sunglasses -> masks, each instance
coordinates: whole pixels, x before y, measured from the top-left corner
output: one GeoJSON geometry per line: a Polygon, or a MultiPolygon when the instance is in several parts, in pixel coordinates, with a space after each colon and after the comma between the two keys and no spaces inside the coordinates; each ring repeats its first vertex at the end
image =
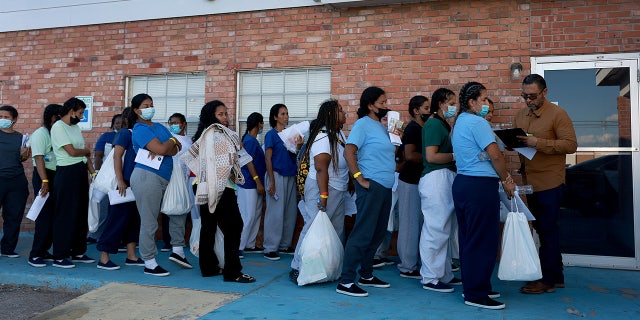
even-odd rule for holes
{"type": "Polygon", "coordinates": [[[522,93],[521,96],[525,101],[528,100],[536,100],[538,97],[542,92],[542,91],[538,93],[528,94],[522,93]]]}

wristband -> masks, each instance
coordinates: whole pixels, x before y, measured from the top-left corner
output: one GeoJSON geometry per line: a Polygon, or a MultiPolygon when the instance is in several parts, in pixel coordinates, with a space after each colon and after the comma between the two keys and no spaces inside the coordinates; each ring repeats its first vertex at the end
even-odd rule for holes
{"type": "Polygon", "coordinates": [[[329,197],[330,196],[321,194],[320,197],[320,198],[324,199],[328,199],[329,197]]]}
{"type": "Polygon", "coordinates": [[[44,183],[48,183],[50,181],[46,179],[45,179],[40,182],[44,183]]]}
{"type": "Polygon", "coordinates": [[[94,172],[90,174],[92,175],[90,176],[94,177],[98,174],[95,172],[94,172]]]}
{"type": "Polygon", "coordinates": [[[361,175],[363,174],[359,171],[357,172],[354,174],[353,173],[353,178],[356,179],[361,175]]]}
{"type": "Polygon", "coordinates": [[[178,145],[177,144],[178,142],[177,141],[174,137],[172,137],[168,139],[174,142],[174,144],[178,145]]]}
{"type": "Polygon", "coordinates": [[[258,180],[259,178],[259,176],[257,175],[252,177],[254,181],[255,180],[258,180]]]}

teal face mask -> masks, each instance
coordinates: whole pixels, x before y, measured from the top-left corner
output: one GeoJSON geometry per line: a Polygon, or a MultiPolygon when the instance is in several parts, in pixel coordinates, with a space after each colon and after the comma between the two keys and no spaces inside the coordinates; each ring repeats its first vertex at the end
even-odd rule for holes
{"type": "Polygon", "coordinates": [[[141,109],[141,113],[140,117],[143,119],[148,121],[152,119],[155,113],[155,108],[152,107],[150,108],[141,109]]]}
{"type": "Polygon", "coordinates": [[[478,116],[483,117],[489,112],[490,108],[488,105],[482,105],[480,111],[476,113],[478,116]]]}
{"type": "Polygon", "coordinates": [[[448,106],[448,111],[444,112],[444,117],[447,119],[451,118],[455,116],[457,112],[457,107],[455,106],[448,106]]]}
{"type": "Polygon", "coordinates": [[[179,124],[172,124],[171,126],[170,124],[170,129],[171,133],[175,134],[179,134],[181,130],[181,129],[179,124]]]}
{"type": "Polygon", "coordinates": [[[0,129],[6,129],[10,128],[13,123],[11,120],[7,119],[0,119],[0,129]]]}

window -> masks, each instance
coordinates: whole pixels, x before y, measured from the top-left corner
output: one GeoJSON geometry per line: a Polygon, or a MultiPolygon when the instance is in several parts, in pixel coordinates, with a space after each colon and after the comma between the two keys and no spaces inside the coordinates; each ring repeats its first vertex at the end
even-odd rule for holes
{"type": "Polygon", "coordinates": [[[315,119],[320,105],[324,100],[330,98],[331,82],[330,68],[306,68],[304,69],[290,69],[259,71],[240,71],[238,79],[238,90],[237,117],[239,124],[238,133],[242,136],[246,128],[246,119],[252,112],[258,112],[263,115],[265,123],[265,132],[271,128],[268,123],[269,111],[274,104],[283,103],[287,106],[290,118],[289,125],[302,121],[315,119]]]}
{"type": "Polygon", "coordinates": [[[154,106],[156,110],[153,121],[166,124],[170,116],[174,113],[182,113],[186,117],[188,124],[186,135],[191,136],[196,132],[200,111],[205,102],[205,74],[167,74],[165,75],[155,75],[133,76],[128,78],[129,85],[127,95],[127,102],[136,95],[140,93],[147,93],[153,98],[154,106]]]}

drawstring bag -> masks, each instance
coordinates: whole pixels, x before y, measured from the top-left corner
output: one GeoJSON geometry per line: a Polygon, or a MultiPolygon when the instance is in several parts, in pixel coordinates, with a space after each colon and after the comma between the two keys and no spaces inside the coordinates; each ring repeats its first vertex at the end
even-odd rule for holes
{"type": "Polygon", "coordinates": [[[517,202],[515,198],[518,197],[517,191],[511,200],[511,211],[507,215],[503,231],[502,246],[502,253],[499,265],[498,276],[499,280],[520,281],[532,281],[542,278],[541,266],[539,258],[529,226],[528,221],[524,213],[519,212],[517,202]]]}
{"type": "Polygon", "coordinates": [[[337,280],[340,276],[342,270],[343,254],[343,246],[330,220],[325,212],[319,211],[313,221],[299,248],[299,254],[301,258],[301,264],[297,281],[299,286],[307,284],[325,282],[337,280]]]}
{"type": "Polygon", "coordinates": [[[182,168],[178,159],[174,157],[173,162],[173,171],[168,185],[164,195],[160,211],[168,215],[181,215],[189,213],[193,204],[190,191],[187,184],[182,168]]]}

